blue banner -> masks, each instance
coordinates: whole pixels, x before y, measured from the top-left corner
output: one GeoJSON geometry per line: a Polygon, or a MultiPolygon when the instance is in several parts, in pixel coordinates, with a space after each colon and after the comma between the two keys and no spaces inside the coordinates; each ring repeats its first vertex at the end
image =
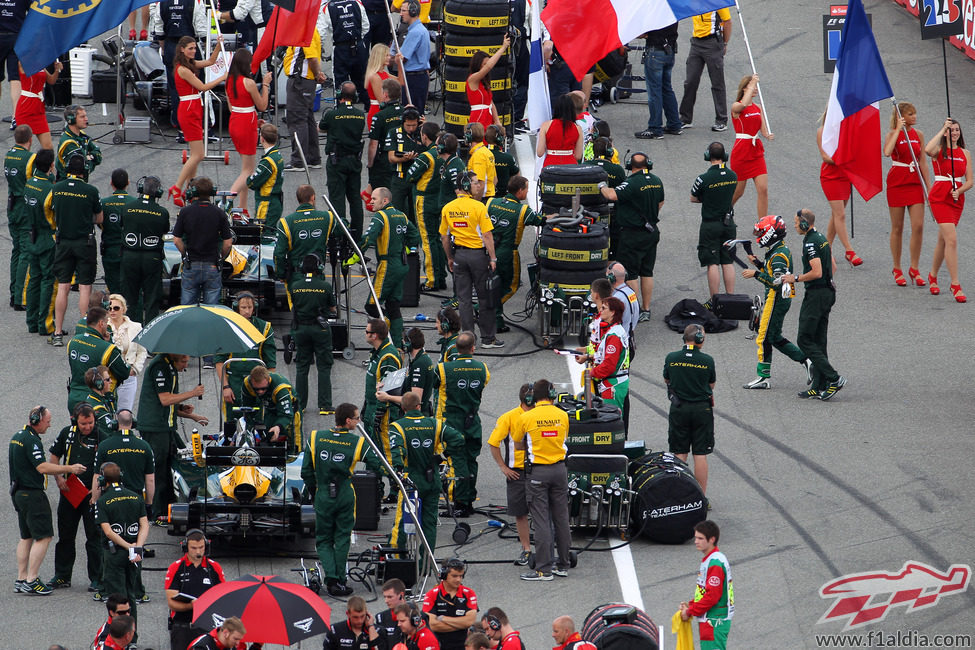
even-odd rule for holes
{"type": "Polygon", "coordinates": [[[122,24],[131,12],[144,6],[151,4],[152,0],[32,0],[15,46],[15,51],[27,75],[33,74],[52,63],[61,55],[73,48],[122,24]]]}

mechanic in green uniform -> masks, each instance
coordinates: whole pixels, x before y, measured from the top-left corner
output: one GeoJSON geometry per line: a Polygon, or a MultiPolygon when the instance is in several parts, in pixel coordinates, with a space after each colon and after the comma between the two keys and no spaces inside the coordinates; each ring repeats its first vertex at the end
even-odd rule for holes
{"type": "MultiPolygon", "coordinates": [[[[365,125],[365,114],[353,104],[357,99],[357,91],[354,83],[347,81],[342,83],[336,106],[323,114],[319,124],[319,130],[327,134],[325,150],[327,187],[328,194],[338,215],[349,223],[352,236],[358,240],[362,233],[363,221],[363,207],[358,190],[361,178],[363,141],[362,136],[365,125]],[[346,213],[346,200],[349,206],[348,217],[346,213]]],[[[300,261],[304,255],[299,255],[295,260],[300,261]]]]}
{"type": "Polygon", "coordinates": [[[755,278],[766,287],[765,302],[759,319],[756,338],[758,349],[757,377],[742,386],[747,389],[770,389],[771,360],[773,347],[805,367],[811,380],[811,363],[797,346],[782,336],[782,325],[795,294],[794,285],[782,282],[782,277],[793,273],[791,252],[785,243],[786,225],[781,216],[770,215],[762,218],[754,227],[753,232],[758,244],[767,250],[764,262],[760,262],[756,256],[748,255],[749,259],[758,269],[746,269],[742,271],[742,278],[755,278]]]}
{"type": "Polygon", "coordinates": [[[484,143],[494,156],[495,165],[497,180],[494,197],[502,198],[507,194],[509,180],[514,176],[520,173],[520,169],[512,155],[504,150],[504,132],[502,127],[496,124],[487,125],[485,130],[484,143]]]}
{"type": "MultiPolygon", "coordinates": [[[[415,249],[420,243],[419,233],[415,224],[401,211],[391,205],[392,194],[385,186],[373,189],[372,202],[374,214],[367,230],[358,245],[363,253],[375,245],[378,261],[373,280],[375,293],[383,304],[384,314],[388,322],[393,341],[402,341],[403,323],[400,306],[407,269],[406,259],[407,249],[415,249]]],[[[371,317],[379,317],[379,311],[371,292],[364,309],[371,317]]],[[[348,267],[358,261],[356,255],[345,262],[348,267]]]]}
{"type": "Polygon", "coordinates": [[[696,323],[686,326],[683,335],[684,345],[681,350],[669,353],[665,360],[663,375],[670,401],[668,441],[669,451],[686,463],[689,450],[694,454],[694,476],[706,494],[708,475],[707,457],[714,449],[713,389],[716,379],[714,359],[700,350],[705,340],[704,328],[696,323]]]}
{"type": "Polygon", "coordinates": [[[439,132],[439,125],[433,122],[425,122],[420,128],[420,138],[423,149],[412,162],[407,171],[407,178],[413,185],[413,210],[420,236],[424,257],[424,268],[426,281],[420,290],[431,291],[446,287],[446,257],[439,240],[440,206],[439,202],[440,188],[440,173],[443,162],[439,155],[439,147],[436,143],[439,132]]]}
{"type": "Polygon", "coordinates": [[[79,175],[84,181],[88,182],[90,174],[102,161],[102,154],[96,143],[82,130],[88,126],[87,110],[78,105],[72,105],[65,108],[64,113],[64,119],[65,127],[61,135],[57,149],[57,158],[56,169],[58,181],[65,179],[71,172],[67,170],[68,161],[76,153],[81,155],[85,164],[84,169],[79,175]]]}
{"type": "Polygon", "coordinates": [[[141,496],[123,486],[120,467],[113,462],[105,462],[100,469],[100,480],[102,492],[95,505],[95,519],[104,534],[102,591],[109,594],[120,593],[128,597],[131,609],[130,615],[137,621],[137,603],[140,596],[141,582],[140,578],[142,557],[149,530],[149,524],[144,501],[141,496]]]}
{"type": "MultiPolygon", "coordinates": [[[[99,226],[101,233],[100,250],[105,281],[108,292],[126,295],[121,281],[121,272],[123,241],[123,235],[121,223],[121,214],[127,203],[133,198],[127,191],[129,180],[127,171],[123,169],[114,169],[111,176],[112,193],[102,199],[103,219],[99,226]]],[[[137,304],[127,299],[135,313],[129,314],[132,319],[141,323],[145,322],[135,310],[137,304]]]]}
{"type": "MultiPolygon", "coordinates": [[[[396,471],[406,476],[418,492],[421,528],[431,550],[436,549],[436,534],[441,481],[439,470],[439,454],[444,454],[451,459],[453,470],[457,477],[468,476],[465,457],[465,440],[461,433],[441,419],[425,416],[420,410],[420,397],[413,392],[403,394],[401,403],[405,416],[390,424],[390,444],[392,456],[391,464],[396,471]]],[[[401,549],[406,548],[407,536],[404,526],[410,515],[403,501],[405,496],[400,492],[390,541],[391,545],[401,549]]],[[[428,561],[426,553],[421,551],[424,562],[428,561]]]]}
{"type": "Polygon", "coordinates": [[[388,131],[384,145],[392,170],[391,182],[389,188],[392,194],[391,205],[406,214],[410,221],[416,223],[412,194],[412,184],[408,175],[408,171],[413,162],[423,150],[420,138],[419,126],[420,114],[414,107],[407,107],[402,112],[400,125],[388,131]]]}
{"type": "Polygon", "coordinates": [[[67,164],[67,177],[54,185],[46,202],[52,210],[57,228],[54,264],[54,271],[59,286],[55,302],[55,330],[50,342],[57,347],[63,346],[63,326],[71,285],[77,283],[79,295],[79,312],[84,315],[88,310],[88,305],[97,267],[97,248],[95,243],[94,226],[102,221],[102,210],[98,191],[95,187],[82,180],[81,175],[84,170],[84,160],[79,153],[73,153],[67,164]]]}
{"type": "Polygon", "coordinates": [[[54,270],[55,236],[56,226],[53,213],[49,207],[47,200],[53,187],[54,153],[52,149],[43,149],[34,156],[32,173],[24,188],[24,223],[30,230],[26,252],[26,263],[28,268],[25,272],[24,289],[28,333],[38,333],[45,337],[54,332],[54,305],[57,288],[54,270]]]}
{"type": "Polygon", "coordinates": [[[680,617],[687,622],[693,616],[698,623],[701,650],[725,650],[734,612],[734,590],[729,560],[717,545],[720,535],[720,529],[714,521],[706,520],[695,524],[694,544],[703,557],[700,565],[693,599],[689,602],[685,601],[680,603],[680,617]]]}
{"type": "Polygon", "coordinates": [[[332,399],[331,374],[333,363],[331,328],[327,320],[335,316],[335,301],[333,288],[325,278],[323,260],[315,253],[309,253],[303,260],[301,268],[303,275],[293,276],[288,286],[293,311],[291,335],[296,349],[296,367],[295,386],[299,412],[304,411],[308,401],[308,377],[310,366],[314,362],[317,368],[317,401],[319,416],[333,413],[332,399]]]}
{"type": "Polygon", "coordinates": [[[368,170],[368,185],[366,191],[371,193],[375,189],[379,187],[389,187],[391,182],[392,170],[385,146],[388,133],[400,126],[403,108],[400,103],[402,90],[399,82],[395,79],[390,78],[382,81],[382,93],[380,111],[374,116],[369,135],[369,144],[367,164],[368,170]]]}
{"type": "Polygon", "coordinates": [[[74,335],[69,342],[67,348],[70,372],[68,403],[68,414],[72,413],[75,405],[86,399],[90,389],[85,380],[86,372],[91,368],[104,365],[109,371],[113,380],[106,392],[113,395],[117,385],[136,373],[124,360],[121,352],[110,340],[106,310],[99,306],[93,306],[88,310],[85,323],[79,321],[74,335]]]}
{"type": "MultiPolygon", "coordinates": [[[[151,517],[155,487],[154,460],[151,446],[132,431],[134,420],[131,410],[122,409],[117,412],[112,436],[99,442],[94,461],[94,467],[101,467],[103,463],[110,461],[118,465],[122,473],[122,485],[133,492],[142,496],[146,504],[146,514],[151,517]]],[[[137,596],[136,602],[143,603],[150,602],[143,585],[140,572],[136,591],[137,596]]],[[[90,483],[93,501],[97,501],[100,495],[96,476],[90,483]]],[[[99,600],[96,596],[102,595],[106,598],[111,594],[98,589],[92,599],[99,600]]]]}
{"type": "MultiPolygon", "coordinates": [[[[440,189],[438,215],[442,214],[444,206],[457,198],[456,190],[458,178],[467,171],[466,164],[458,154],[459,142],[455,135],[448,133],[442,133],[438,140],[438,154],[442,161],[440,172],[440,189]]],[[[438,225],[437,237],[439,240],[439,218],[438,225]]]]}
{"type": "Polygon", "coordinates": [[[228,438],[232,437],[236,430],[237,419],[232,412],[232,407],[241,405],[243,384],[246,378],[255,367],[262,365],[270,372],[276,371],[276,345],[273,325],[257,316],[257,300],[253,293],[243,290],[235,296],[232,305],[233,309],[250,322],[265,338],[258,345],[243,353],[223,354],[215,356],[215,369],[221,385],[221,404],[224,423],[224,435],[228,438]]]}
{"type": "Polygon", "coordinates": [[[16,551],[17,577],[14,587],[15,593],[25,593],[46,596],[52,592],[38,577],[40,567],[53,535],[53,524],[50,504],[45,491],[47,475],[69,474],[80,475],[88,468],[80,463],[65,465],[54,464],[45,459],[43,445],[40,438],[50,427],[52,416],[51,410],[44,406],[35,406],[29,413],[28,424],[11,438],[8,449],[8,468],[10,475],[10,492],[17,515],[20,535],[16,551]]]}
{"type": "Polygon", "coordinates": [[[141,178],[137,185],[137,196],[130,200],[121,211],[122,294],[128,305],[133,306],[134,314],[129,314],[132,319],[144,324],[150,322],[159,314],[162,297],[162,282],[164,267],[164,236],[170,229],[170,216],[167,209],[157,203],[163,192],[161,180],[154,175],[141,178]],[[135,306],[140,304],[144,307],[141,312],[135,306]]]}
{"type": "Polygon", "coordinates": [[[654,284],[653,276],[657,247],[660,238],[659,227],[659,214],[664,202],[664,190],[661,179],[650,172],[652,164],[647,155],[641,152],[634,152],[630,158],[626,167],[631,173],[624,182],[612,189],[605,181],[599,184],[602,195],[617,205],[615,219],[619,228],[615,247],[617,260],[626,267],[626,284],[643,295],[638,322],[650,321],[650,307],[654,284]]]}
{"type": "Polygon", "coordinates": [[[30,244],[30,227],[24,197],[25,185],[32,175],[34,154],[30,151],[32,138],[32,132],[29,126],[21,125],[14,130],[14,145],[7,153],[4,160],[4,173],[8,187],[8,226],[12,244],[10,264],[10,306],[19,311],[24,311],[24,281],[27,269],[27,248],[30,244]]]}
{"type": "Polygon", "coordinates": [[[82,403],[88,403],[92,407],[95,417],[98,443],[101,443],[115,432],[117,407],[114,395],[110,390],[112,379],[109,369],[102,365],[88,369],[85,373],[84,379],[89,391],[82,403]]]}
{"type": "Polygon", "coordinates": [[[408,384],[409,390],[420,398],[420,411],[425,415],[433,415],[432,401],[435,391],[435,368],[432,360],[425,350],[425,338],[422,330],[414,326],[405,333],[404,344],[409,360],[409,371],[408,384]]]}
{"type": "Polygon", "coordinates": [[[295,212],[283,217],[278,221],[274,254],[275,276],[287,285],[296,276],[301,276],[300,267],[303,259],[309,254],[316,254],[324,263],[329,247],[329,240],[333,237],[341,237],[341,226],[337,223],[336,218],[330,211],[316,209],[316,191],[311,185],[300,185],[296,192],[296,199],[299,205],[295,212]]]}
{"type": "Polygon", "coordinates": [[[391,459],[388,434],[388,425],[392,419],[389,404],[378,399],[377,391],[387,374],[402,368],[402,362],[399,352],[389,340],[389,328],[384,320],[376,318],[370,318],[365,329],[366,342],[372,347],[366,373],[364,402],[362,424],[378,448],[382,450],[388,460],[391,459]]]}
{"type": "Polygon", "coordinates": [[[351,478],[356,464],[361,461],[374,471],[382,472],[380,463],[366,440],[352,431],[360,420],[358,410],[353,404],[343,403],[338,406],[335,414],[336,426],[328,430],[316,430],[311,432],[304,450],[304,456],[300,475],[314,501],[316,516],[316,546],[326,582],[328,593],[336,597],[348,596],[353,592],[346,582],[346,567],[355,517],[355,492],[351,478]]]}
{"type": "Polygon", "coordinates": [[[597,165],[603,169],[607,174],[609,187],[614,188],[624,182],[626,177],[625,171],[621,165],[612,161],[613,156],[615,152],[608,138],[600,137],[593,142],[593,158],[585,162],[597,165]]]}
{"type": "Polygon", "coordinates": [[[195,413],[193,405],[181,403],[204,394],[204,388],[202,384],[180,394],[179,389],[178,373],[186,369],[189,359],[189,355],[165,354],[156,354],[145,367],[141,384],[138,411],[139,430],[144,440],[151,446],[154,462],[154,475],[160,478],[155,483],[155,494],[149,501],[154,505],[152,514],[156,521],[168,517],[168,506],[174,499],[171,477],[172,461],[177,446],[184,447],[185,443],[177,437],[176,416],[192,419],[203,426],[208,426],[208,419],[195,413]]]}
{"type": "Polygon", "coordinates": [[[255,211],[254,216],[264,227],[265,232],[274,232],[277,222],[283,213],[283,201],[282,194],[284,162],[278,147],[278,131],[276,125],[268,123],[263,125],[260,130],[260,139],[264,152],[254,171],[246,180],[247,187],[254,192],[255,202],[255,211]]]}
{"type": "MultiPolygon", "coordinates": [[[[55,570],[53,578],[47,583],[48,588],[53,589],[70,587],[76,552],[76,540],[79,524],[83,524],[86,539],[87,573],[90,589],[98,590],[101,578],[102,566],[100,535],[93,516],[91,495],[86,495],[77,506],[73,505],[66,495],[68,485],[65,476],[59,474],[54,476],[60,492],[57,513],[58,540],[55,546],[55,570]]],[[[70,424],[62,429],[49,449],[48,461],[52,464],[67,464],[80,463],[88,469],[77,477],[85,487],[90,486],[94,475],[95,459],[98,437],[95,427],[95,415],[90,404],[82,402],[75,407],[70,424]]]]}
{"type": "Polygon", "coordinates": [[[295,410],[295,400],[291,385],[287,379],[279,374],[271,372],[263,366],[255,366],[244,380],[240,400],[241,407],[260,407],[257,417],[253,421],[264,426],[266,433],[264,444],[286,445],[289,454],[298,452],[302,444],[301,413],[295,410]]]}
{"type": "Polygon", "coordinates": [[[488,215],[494,227],[492,232],[497,260],[496,271],[500,278],[502,294],[501,302],[496,311],[497,333],[503,333],[511,330],[504,322],[503,304],[514,296],[520,285],[520,256],[518,251],[526,224],[539,224],[544,223],[525,202],[528,194],[529,184],[526,178],[517,174],[508,181],[506,195],[502,198],[488,198],[486,204],[488,215]]]}
{"type": "Polygon", "coordinates": [[[795,229],[803,238],[802,256],[803,270],[801,274],[791,274],[783,276],[783,282],[804,283],[805,291],[799,315],[797,342],[800,348],[812,362],[812,388],[797,395],[801,398],[829,401],[847,382],[830,364],[827,354],[827,337],[830,311],[835,301],[835,286],[833,281],[834,265],[830,246],[826,238],[814,228],[815,216],[809,209],[800,209],[795,216],[795,229]]]}
{"type": "Polygon", "coordinates": [[[460,318],[458,313],[455,308],[447,307],[440,310],[436,316],[436,328],[441,337],[437,342],[440,347],[439,362],[442,363],[455,360],[458,356],[457,347],[457,339],[461,330],[460,318]]]}
{"type": "Polygon", "coordinates": [[[690,202],[701,204],[702,221],[699,229],[698,254],[700,265],[706,269],[710,299],[719,292],[723,280],[726,293],[734,293],[735,273],[732,256],[723,243],[736,238],[736,226],[734,222],[733,196],[737,183],[737,175],[727,165],[728,156],[721,142],[711,142],[705,154],[705,160],[711,163],[707,171],[696,177],[691,189],[690,202]]]}
{"type": "Polygon", "coordinates": [[[472,359],[475,348],[473,332],[460,332],[456,343],[458,355],[457,360],[439,363],[436,370],[437,376],[438,394],[436,416],[462,433],[465,441],[464,457],[467,467],[467,478],[465,479],[458,468],[453,468],[453,476],[458,479],[453,486],[453,497],[456,517],[467,517],[473,513],[473,504],[476,498],[476,483],[478,471],[477,459],[481,448],[481,423],[478,412],[484,390],[490,379],[490,372],[482,361],[472,359]]]}

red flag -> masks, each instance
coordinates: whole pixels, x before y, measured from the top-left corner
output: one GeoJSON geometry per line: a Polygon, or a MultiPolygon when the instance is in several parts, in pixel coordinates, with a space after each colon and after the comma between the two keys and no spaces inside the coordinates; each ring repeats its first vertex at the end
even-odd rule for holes
{"type": "Polygon", "coordinates": [[[272,55],[275,48],[281,46],[307,46],[311,43],[316,25],[318,12],[320,5],[319,0],[296,0],[294,13],[276,5],[264,30],[263,35],[253,56],[252,67],[252,73],[256,73],[261,63],[272,55]]]}

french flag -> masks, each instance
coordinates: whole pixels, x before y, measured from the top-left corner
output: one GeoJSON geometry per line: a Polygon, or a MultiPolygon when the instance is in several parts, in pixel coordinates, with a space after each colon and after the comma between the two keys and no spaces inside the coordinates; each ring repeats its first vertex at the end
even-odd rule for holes
{"type": "Polygon", "coordinates": [[[610,52],[623,46],[645,32],[666,27],[682,19],[735,5],[733,0],[550,0],[541,16],[561,57],[565,60],[577,79],[582,79],[592,66],[610,52]]]}
{"type": "Polygon", "coordinates": [[[544,68],[542,49],[542,30],[539,5],[542,0],[529,0],[531,15],[530,31],[531,30],[528,97],[525,116],[531,131],[537,132],[543,123],[551,118],[551,105],[546,74],[544,68]]]}
{"type": "Polygon", "coordinates": [[[844,172],[863,199],[868,200],[880,192],[883,186],[881,126],[878,101],[892,97],[893,93],[861,0],[849,0],[825,118],[822,140],[823,149],[844,172]]]}

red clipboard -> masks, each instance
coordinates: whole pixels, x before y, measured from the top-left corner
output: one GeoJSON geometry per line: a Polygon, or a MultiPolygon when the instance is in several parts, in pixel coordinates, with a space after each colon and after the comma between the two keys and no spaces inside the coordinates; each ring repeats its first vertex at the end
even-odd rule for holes
{"type": "Polygon", "coordinates": [[[62,492],[64,495],[75,508],[79,507],[84,500],[91,492],[76,475],[73,474],[68,476],[66,482],[67,486],[67,490],[62,492]]]}

